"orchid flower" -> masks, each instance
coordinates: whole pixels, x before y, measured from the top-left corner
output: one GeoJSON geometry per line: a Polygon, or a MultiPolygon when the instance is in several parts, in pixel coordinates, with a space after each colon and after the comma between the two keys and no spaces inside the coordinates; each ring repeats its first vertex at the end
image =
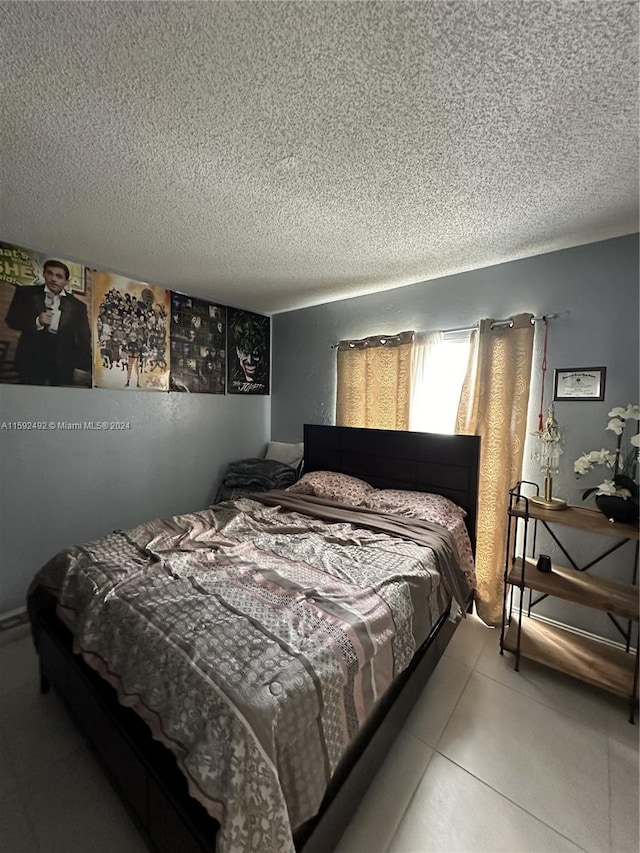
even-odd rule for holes
{"type": "Polygon", "coordinates": [[[617,417],[613,417],[608,423],[606,429],[611,430],[617,434],[617,435],[621,435],[624,429],[624,421],[617,417]]]}
{"type": "Polygon", "coordinates": [[[596,466],[603,465],[612,473],[598,485],[584,491],[583,500],[593,494],[616,496],[625,500],[632,499],[637,501],[639,490],[638,485],[635,481],[638,458],[638,452],[635,448],[640,448],[640,432],[629,438],[629,449],[623,452],[623,440],[627,421],[631,420],[640,421],[640,405],[630,403],[626,407],[617,406],[608,411],[609,421],[604,429],[614,433],[617,437],[615,450],[613,452],[603,448],[585,453],[574,461],[574,471],[577,477],[584,476],[596,466]]]}

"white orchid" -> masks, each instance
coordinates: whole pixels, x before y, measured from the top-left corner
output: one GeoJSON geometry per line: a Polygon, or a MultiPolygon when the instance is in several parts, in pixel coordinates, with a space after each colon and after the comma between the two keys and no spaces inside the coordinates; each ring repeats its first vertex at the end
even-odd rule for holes
{"type": "Polygon", "coordinates": [[[627,421],[633,420],[640,421],[640,405],[629,403],[626,407],[618,406],[608,412],[609,421],[605,429],[615,433],[617,437],[616,447],[614,453],[604,448],[586,453],[574,461],[574,471],[578,477],[584,476],[596,466],[602,465],[609,469],[612,475],[597,486],[584,490],[583,499],[588,498],[591,494],[616,496],[625,500],[632,499],[637,501],[639,489],[635,480],[638,458],[638,449],[640,445],[640,432],[629,439],[630,448],[623,454],[622,443],[627,421]]]}
{"type": "Polygon", "coordinates": [[[618,488],[613,480],[606,480],[597,487],[596,495],[605,495],[622,497],[624,500],[632,496],[630,490],[623,488],[618,488]]]}
{"type": "Polygon", "coordinates": [[[574,470],[576,474],[583,475],[592,469],[596,465],[605,464],[613,470],[615,462],[615,454],[603,448],[599,451],[592,451],[578,458],[574,463],[574,470]]]}
{"type": "Polygon", "coordinates": [[[574,461],[574,471],[576,475],[581,476],[587,473],[592,467],[585,456],[583,456],[574,461]]]}
{"type": "Polygon", "coordinates": [[[607,415],[611,418],[619,418],[624,420],[631,419],[640,420],[640,406],[633,404],[628,404],[626,408],[618,406],[613,408],[607,415]]]}
{"type": "Polygon", "coordinates": [[[588,454],[588,458],[591,463],[598,464],[604,464],[613,465],[615,461],[615,453],[608,451],[604,448],[599,451],[593,451],[588,454]]]}
{"type": "Polygon", "coordinates": [[[608,423],[606,429],[611,430],[617,434],[615,435],[621,435],[623,431],[625,426],[624,421],[617,417],[613,417],[608,423]]]}

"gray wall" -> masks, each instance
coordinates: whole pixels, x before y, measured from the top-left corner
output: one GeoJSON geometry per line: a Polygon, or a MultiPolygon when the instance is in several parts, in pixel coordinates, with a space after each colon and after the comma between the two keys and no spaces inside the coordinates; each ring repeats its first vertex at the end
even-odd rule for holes
{"type": "MultiPolygon", "coordinates": [[[[587,450],[613,446],[613,433],[604,433],[610,407],[639,401],[639,357],[638,234],[526,259],[375,294],[278,315],[273,319],[272,439],[283,441],[300,441],[304,422],[331,424],[335,417],[336,351],[330,347],[341,339],[407,330],[434,330],[471,325],[483,317],[503,318],[524,311],[535,314],[562,313],[561,319],[551,321],[545,399],[547,404],[552,396],[554,367],[607,366],[605,402],[557,402],[556,418],[566,429],[565,464],[554,491],[572,503],[581,504],[581,490],[600,481],[575,481],[572,461],[587,450]]],[[[617,638],[606,616],[553,601],[539,611],[602,635],[617,638]]],[[[537,333],[529,414],[529,432],[536,431],[539,403],[542,336],[537,333]]],[[[611,543],[604,537],[568,535],[582,565],[598,549],[603,552],[611,543]]],[[[609,559],[597,571],[630,582],[633,554],[628,544],[623,554],[609,559]]],[[[530,447],[525,448],[525,479],[541,481],[539,472],[530,461],[530,447]]],[[[543,539],[541,545],[555,557],[557,551],[543,539]]]]}
{"type": "Polygon", "coordinates": [[[127,528],[154,517],[164,517],[201,508],[212,502],[226,464],[236,458],[262,455],[269,437],[270,397],[256,397],[53,388],[0,385],[0,422],[80,422],[129,422],[130,428],[122,431],[58,430],[0,430],[0,613],[23,606],[28,583],[39,567],[63,547],[87,541],[118,528],[127,528]]]}

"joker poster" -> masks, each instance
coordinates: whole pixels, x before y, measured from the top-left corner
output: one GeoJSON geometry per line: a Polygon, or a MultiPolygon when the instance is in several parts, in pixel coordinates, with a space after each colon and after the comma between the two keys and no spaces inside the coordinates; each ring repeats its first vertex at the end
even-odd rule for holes
{"type": "Polygon", "coordinates": [[[235,394],[256,394],[265,395],[269,394],[270,363],[270,317],[232,308],[227,308],[228,334],[228,392],[235,394]]]}

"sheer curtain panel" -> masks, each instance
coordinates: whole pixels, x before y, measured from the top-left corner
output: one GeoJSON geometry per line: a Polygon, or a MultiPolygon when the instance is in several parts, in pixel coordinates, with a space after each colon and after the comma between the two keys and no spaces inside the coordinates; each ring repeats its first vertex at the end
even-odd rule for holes
{"type": "Polygon", "coordinates": [[[430,400],[430,391],[438,379],[438,361],[437,354],[443,340],[442,332],[436,332],[417,333],[414,339],[412,351],[412,375],[410,401],[409,429],[417,431],[433,431],[429,428],[430,400]]]}
{"type": "Polygon", "coordinates": [[[450,434],[454,432],[462,385],[468,361],[471,330],[454,332],[435,332],[415,333],[412,360],[412,379],[409,428],[415,431],[450,434]]]}

